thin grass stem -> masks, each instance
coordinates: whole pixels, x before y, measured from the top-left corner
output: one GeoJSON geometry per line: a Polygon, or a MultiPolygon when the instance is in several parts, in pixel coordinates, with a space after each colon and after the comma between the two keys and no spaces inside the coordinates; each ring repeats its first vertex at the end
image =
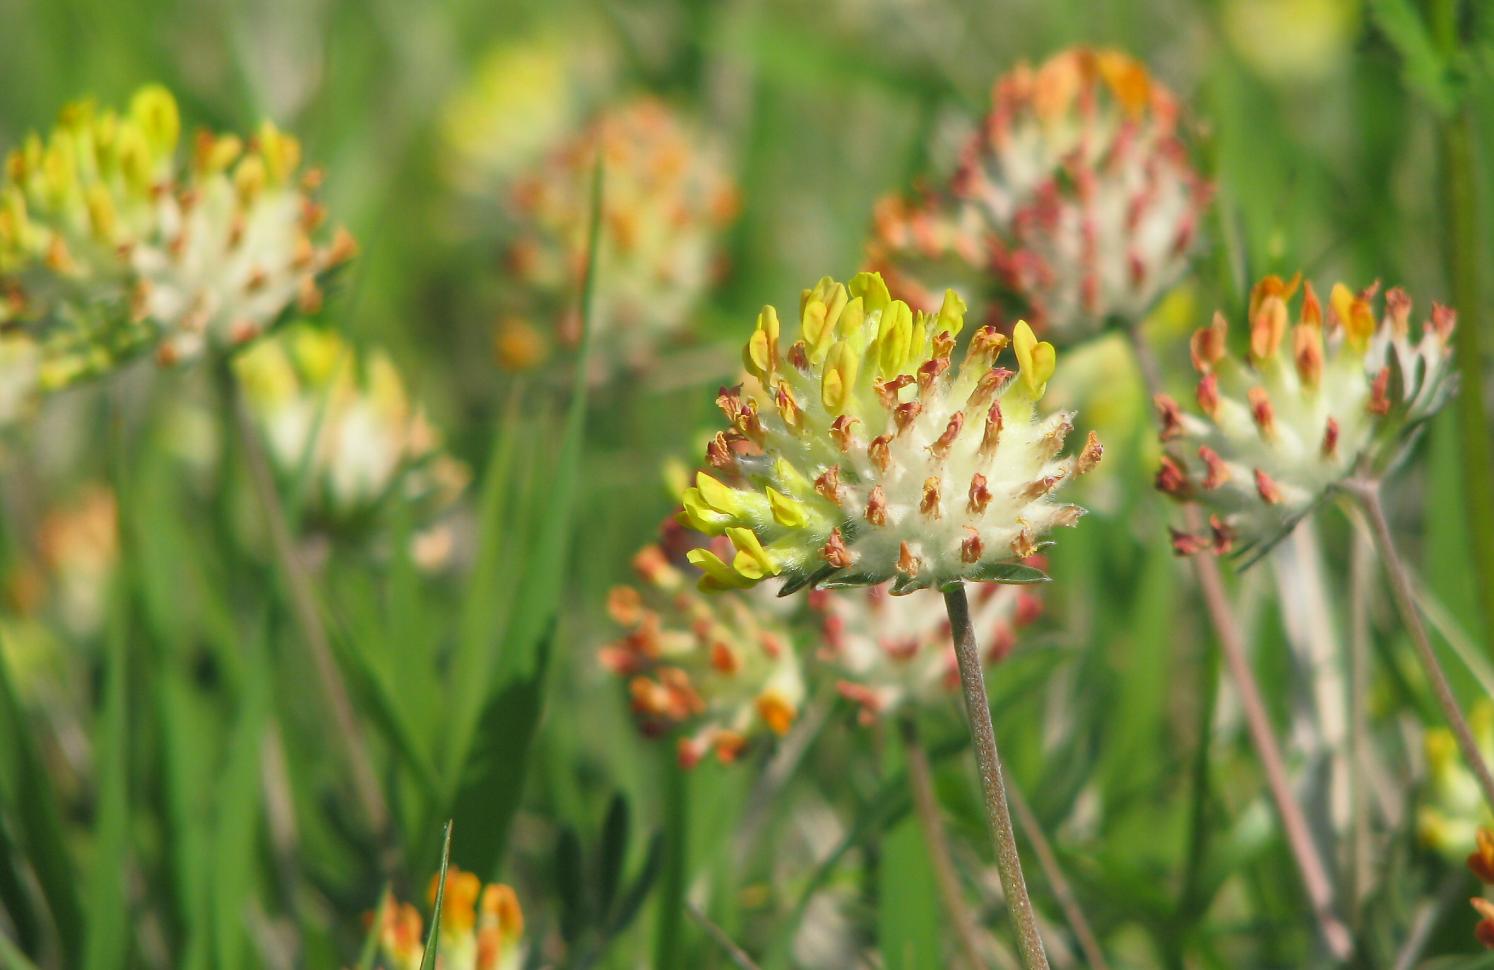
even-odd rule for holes
{"type": "Polygon", "coordinates": [[[962,582],[944,591],[967,714],[981,782],[986,818],[995,849],[998,870],[1024,970],[1047,970],[1048,964],[1023,874],[1007,800],[1002,768],[996,744],[979,652],[970,618],[968,600],[962,582]]]}

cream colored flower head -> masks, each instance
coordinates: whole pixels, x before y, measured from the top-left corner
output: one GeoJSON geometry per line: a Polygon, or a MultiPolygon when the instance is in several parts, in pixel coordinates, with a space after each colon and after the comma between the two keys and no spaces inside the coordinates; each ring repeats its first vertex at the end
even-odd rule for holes
{"type": "MultiPolygon", "coordinates": [[[[1426,729],[1424,739],[1427,774],[1417,811],[1417,831],[1422,842],[1447,858],[1460,861],[1474,850],[1478,828],[1494,826],[1494,817],[1486,803],[1477,780],[1463,760],[1451,730],[1439,727],[1426,729]]],[[[1494,758],[1494,704],[1484,698],[1471,709],[1469,720],[1478,747],[1486,760],[1494,758]]]]}
{"type": "MultiPolygon", "coordinates": [[[[450,864],[447,871],[439,931],[440,967],[444,970],[518,970],[523,964],[524,916],[516,892],[506,884],[495,883],[484,886],[477,876],[450,864]]],[[[384,910],[380,934],[380,970],[420,970],[425,941],[422,915],[413,905],[391,900],[384,910]]],[[[427,894],[429,907],[434,907],[440,876],[432,877],[427,894]]]]}
{"type": "Polygon", "coordinates": [[[691,554],[707,588],[741,588],[778,576],[782,594],[811,587],[863,586],[892,581],[894,594],[967,580],[1022,582],[1043,578],[1020,561],[1034,553],[1053,526],[1075,524],[1083,510],[1056,498],[1061,487],[1099,462],[1101,447],[1093,434],[1075,457],[1062,454],[1073,423],[1071,413],[1039,414],[1038,405],[1056,362],[1055,350],[1019,322],[1010,340],[991,326],[968,333],[963,360],[953,363],[963,328],[964,303],[951,290],[936,313],[925,313],[891,298],[880,275],[863,272],[846,285],[826,278],[802,294],[797,335],[782,334],[777,310],[765,307],[743,355],[752,384],[721,392],[718,402],[730,425],[707,446],[708,471],[701,471],[683,499],[683,518],[701,532],[728,537],[736,552],[723,558],[703,548],[691,554]],[[1008,342],[1013,346],[1013,370],[1000,363],[1008,342]]]}
{"type": "Polygon", "coordinates": [[[1341,283],[1333,286],[1326,309],[1309,283],[1269,276],[1252,288],[1248,347],[1243,357],[1228,352],[1228,323],[1221,313],[1192,337],[1192,358],[1200,374],[1194,412],[1164,395],[1157,398],[1164,455],[1157,479],[1159,489],[1180,499],[1198,502],[1212,516],[1209,536],[1174,534],[1174,545],[1181,553],[1238,551],[1253,558],[1265,552],[1338,485],[1350,477],[1380,478],[1405,454],[1424,422],[1442,407],[1456,388],[1450,341],[1456,318],[1451,310],[1435,303],[1415,340],[1411,332],[1412,299],[1399,287],[1386,292],[1379,312],[1378,283],[1356,293],[1341,283]],[[1291,305],[1300,287],[1302,292],[1294,323],[1291,305]]]}
{"type": "Polygon", "coordinates": [[[439,435],[409,395],[393,362],[382,351],[359,353],[334,332],[306,326],[291,327],[236,357],[234,367],[277,470],[289,478],[305,475],[313,511],[325,519],[342,524],[364,517],[386,500],[411,503],[432,515],[453,502],[467,482],[467,469],[443,452],[439,435]]]}
{"type": "MultiPolygon", "coordinates": [[[[35,383],[43,392],[107,371],[138,352],[154,351],[160,362],[170,363],[244,344],[291,314],[313,312],[322,304],[325,275],[354,255],[356,246],[346,232],[327,230],[324,210],[313,196],[320,173],[302,170],[299,143],[266,121],[250,140],[200,131],[184,146],[177,104],[164,88],[150,85],[139,90],[123,113],[82,102],[66,106],[48,137],[32,134],[8,156],[0,189],[0,323],[29,341],[39,355],[35,383]]],[[[12,359],[19,350],[8,345],[0,356],[12,359]]]]}
{"type": "MultiPolygon", "coordinates": [[[[839,693],[860,707],[860,721],[865,725],[903,709],[943,703],[959,692],[959,673],[944,600],[935,590],[925,590],[894,598],[887,583],[863,589],[827,591],[816,597],[822,604],[824,646],[819,659],[835,679],[839,693]]],[[[987,666],[1005,658],[1015,646],[1018,631],[1040,615],[1043,607],[1034,587],[981,583],[970,589],[971,620],[987,666]]],[[[1028,564],[1040,567],[1040,560],[1028,564]]]]}
{"type": "Polygon", "coordinates": [[[678,546],[710,541],[670,524],[660,544],[646,547],[633,560],[639,584],[617,586],[609,595],[609,614],[625,633],[600,651],[600,661],[609,670],[627,680],[632,711],[646,735],[676,735],[680,762],[690,768],[710,753],[723,763],[733,762],[754,739],[784,735],[794,722],[803,703],[804,691],[799,658],[786,631],[775,622],[773,614],[740,593],[706,598],[696,589],[678,546]]]}
{"type": "Polygon", "coordinates": [[[604,191],[597,252],[596,301],[590,324],[596,359],[611,368],[646,365],[668,341],[678,337],[718,271],[720,235],[737,213],[737,192],[721,154],[698,132],[661,101],[644,97],[607,112],[570,141],[549,154],[511,189],[513,224],[508,233],[507,261],[518,285],[527,289],[533,318],[560,320],[559,342],[572,345],[580,336],[579,294],[585,269],[592,200],[592,175],[599,152],[604,160],[604,191]]]}
{"type": "Polygon", "coordinates": [[[1045,336],[1067,343],[1088,337],[1111,321],[1134,326],[1186,270],[1209,195],[1208,186],[1193,167],[1178,134],[1179,109],[1173,95],[1139,62],[1118,51],[1084,48],[1067,49],[1035,68],[1023,64],[996,81],[992,110],[978,134],[965,146],[960,166],[949,185],[912,202],[892,198],[879,205],[871,264],[887,270],[894,293],[929,309],[941,286],[951,285],[976,301],[984,318],[999,315],[1002,307],[1021,313],[1045,336]]]}

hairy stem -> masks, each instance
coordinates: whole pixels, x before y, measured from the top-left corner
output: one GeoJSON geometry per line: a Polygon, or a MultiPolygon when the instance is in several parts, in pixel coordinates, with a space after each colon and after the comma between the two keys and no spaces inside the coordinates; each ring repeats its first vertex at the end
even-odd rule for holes
{"type": "Polygon", "coordinates": [[[1046,836],[1019,789],[1014,785],[1008,787],[1008,796],[1018,826],[1033,848],[1048,884],[1065,916],[1091,970],[1108,970],[1108,964],[1095,936],[1046,836]]]}
{"type": "Polygon", "coordinates": [[[264,517],[277,567],[292,609],[293,618],[311,658],[350,767],[355,792],[369,826],[381,848],[381,864],[387,873],[395,868],[397,852],[393,844],[390,814],[364,737],[334,657],[313,593],[310,575],[294,544],[265,451],[237,385],[232,390],[236,429],[249,478],[264,517]]]}
{"type": "Polygon", "coordinates": [[[1377,483],[1356,480],[1346,485],[1347,491],[1357,502],[1366,517],[1398,610],[1410,636],[1416,653],[1431,686],[1434,696],[1455,736],[1461,753],[1476,777],[1488,806],[1494,809],[1494,780],[1431,644],[1413,595],[1411,581],[1398,552],[1384,512],[1377,483]]]}
{"type": "Polygon", "coordinates": [[[957,872],[950,855],[945,833],[940,817],[930,766],[915,724],[909,717],[899,720],[914,810],[922,831],[936,883],[965,962],[971,970],[980,970],[984,966],[975,935],[975,922],[965,902],[957,872]]]}
{"type": "MultiPolygon", "coordinates": [[[[1239,621],[1233,615],[1217,560],[1207,553],[1190,557],[1226,667],[1237,692],[1250,739],[1264,771],[1270,793],[1305,890],[1321,936],[1330,953],[1341,962],[1351,958],[1354,948],[1349,930],[1336,911],[1331,880],[1321,854],[1313,839],[1305,815],[1293,796],[1281,751],[1256,679],[1249,663],[1239,621]]],[[[1153,398],[1162,391],[1157,361],[1138,329],[1131,328],[1133,350],[1149,394],[1153,398]]],[[[1201,516],[1196,506],[1185,505],[1186,527],[1192,533],[1201,529],[1201,516]]]]}
{"type": "Polygon", "coordinates": [[[1049,966],[1038,931],[1035,915],[1026,887],[1008,807],[1002,769],[996,745],[981,661],[970,618],[968,600],[961,582],[948,589],[944,593],[983,794],[987,820],[996,853],[997,865],[1011,923],[1016,936],[1024,970],[1046,970],[1049,966]]]}

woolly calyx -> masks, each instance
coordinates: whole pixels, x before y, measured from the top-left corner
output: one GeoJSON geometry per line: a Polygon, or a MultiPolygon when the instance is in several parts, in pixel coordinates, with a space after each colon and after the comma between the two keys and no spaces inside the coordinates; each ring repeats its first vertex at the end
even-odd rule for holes
{"type": "Polygon", "coordinates": [[[1055,350],[1020,322],[1010,340],[991,326],[974,331],[961,364],[951,363],[966,307],[951,290],[937,312],[916,311],[891,298],[880,274],[862,273],[846,285],[826,278],[802,294],[798,335],[790,344],[773,307],[764,308],[743,354],[753,385],[723,390],[717,400],[729,423],[706,450],[710,466],[684,494],[682,520],[704,533],[728,537],[734,552],[725,558],[703,548],[691,554],[707,589],[741,588],[778,576],[783,596],[806,587],[866,586],[891,581],[894,594],[963,581],[1033,582],[1045,577],[1020,561],[1034,553],[1053,526],[1075,524],[1083,510],[1056,500],[1058,489],[1099,462],[1102,447],[1092,434],[1076,456],[1061,455],[1074,418],[1069,412],[1040,417],[1036,408],[1056,364],[1055,350]],[[1017,363],[1015,372],[997,363],[1009,341],[1017,363]]]}
{"type": "MultiPolygon", "coordinates": [[[[959,672],[942,595],[929,589],[898,597],[890,597],[890,587],[885,584],[862,589],[827,592],[816,596],[822,603],[824,645],[819,658],[836,678],[838,692],[859,706],[861,722],[866,725],[905,707],[941,703],[958,694],[959,672]]],[[[1042,603],[1033,587],[979,583],[970,590],[972,622],[987,665],[999,662],[1014,648],[1018,631],[1041,615],[1042,603]]],[[[1027,563],[1040,569],[1040,559],[1027,563]]]]}
{"type": "Polygon", "coordinates": [[[1078,47],[1061,52],[1035,68],[1022,64],[996,81],[992,108],[980,132],[965,146],[959,167],[949,183],[910,201],[892,197],[879,205],[870,256],[873,267],[886,268],[894,292],[918,306],[937,300],[935,286],[951,285],[992,306],[979,309],[987,320],[1007,308],[1026,315],[1041,332],[1068,343],[1089,336],[1110,320],[1133,326],[1186,271],[1210,194],[1209,186],[1193,167],[1178,133],[1179,108],[1173,95],[1139,62],[1118,51],[1078,47]]]}
{"type": "Polygon", "coordinates": [[[645,735],[677,734],[680,763],[690,768],[711,752],[723,763],[732,763],[756,738],[784,735],[795,721],[805,696],[799,660],[788,635],[772,622],[770,613],[739,593],[707,598],[693,587],[677,550],[686,545],[689,559],[719,544],[669,524],[660,543],[643,548],[632,561],[639,584],[614,587],[607,602],[610,616],[626,633],[600,651],[602,666],[627,679],[632,710],[645,735]]]}
{"type": "Polygon", "coordinates": [[[1289,281],[1270,275],[1253,287],[1249,307],[1249,341],[1243,357],[1228,353],[1228,321],[1220,314],[1191,338],[1192,360],[1200,375],[1194,410],[1162,394],[1157,400],[1164,454],[1157,478],[1157,488],[1179,499],[1198,502],[1210,515],[1209,535],[1173,534],[1179,553],[1238,551],[1253,560],[1271,547],[1334,488],[1350,478],[1377,479],[1387,474],[1407,451],[1425,422],[1445,404],[1456,387],[1450,342],[1456,319],[1452,310],[1434,303],[1417,339],[1410,334],[1411,298],[1398,287],[1385,292],[1382,312],[1376,312],[1378,283],[1356,293],[1340,282],[1333,287],[1326,308],[1300,274],[1289,281]],[[1300,305],[1293,323],[1291,305],[1300,288],[1300,305]]]}
{"type": "Polygon", "coordinates": [[[345,231],[328,232],[323,207],[313,198],[321,173],[302,170],[300,144],[266,121],[251,139],[199,131],[183,149],[178,105],[163,87],[140,88],[124,113],[100,109],[88,101],[67,106],[49,136],[31,135],[7,157],[0,192],[0,323],[34,344],[39,354],[35,384],[42,393],[110,370],[134,354],[153,350],[163,365],[244,344],[294,313],[313,313],[321,307],[327,274],[353,257],[357,246],[345,231]]]}

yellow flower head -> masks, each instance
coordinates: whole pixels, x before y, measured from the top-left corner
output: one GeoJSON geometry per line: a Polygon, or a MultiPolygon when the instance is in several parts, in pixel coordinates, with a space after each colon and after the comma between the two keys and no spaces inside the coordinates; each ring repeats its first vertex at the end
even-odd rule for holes
{"type": "MultiPolygon", "coordinates": [[[[1463,760],[1451,731],[1441,727],[1427,729],[1424,736],[1424,751],[1427,767],[1427,775],[1417,811],[1417,831],[1423,843],[1450,860],[1462,861],[1477,850],[1483,853],[1489,848],[1478,834],[1479,828],[1494,826],[1494,816],[1486,804],[1477,781],[1463,760]]],[[[1478,748],[1486,759],[1494,758],[1494,704],[1483,698],[1472,708],[1469,720],[1478,748]]]]}
{"type": "MultiPolygon", "coordinates": [[[[440,966],[445,970],[517,970],[523,964],[523,915],[513,888],[503,884],[482,885],[478,877],[451,864],[447,871],[439,932],[440,966]]],[[[414,906],[392,901],[385,911],[380,935],[382,970],[418,970],[425,944],[422,916],[414,906]]],[[[427,893],[429,907],[434,907],[439,875],[433,877],[427,893]]]]}
{"type": "Polygon", "coordinates": [[[799,660],[789,636],[773,621],[773,609],[738,592],[708,599],[691,586],[684,562],[696,564],[708,577],[728,568],[721,564],[724,540],[713,542],[669,522],[659,544],[646,547],[633,559],[638,585],[616,587],[609,596],[609,614],[625,634],[599,652],[604,667],[628,681],[632,711],[646,735],[677,732],[680,763],[691,767],[710,753],[726,764],[734,761],[754,738],[785,735],[795,720],[804,697],[799,660]]]}
{"type": "Polygon", "coordinates": [[[1455,388],[1450,341],[1456,320],[1452,310],[1434,303],[1417,341],[1410,334],[1411,298],[1397,287],[1384,293],[1383,312],[1377,310],[1378,283],[1356,293],[1340,282],[1332,288],[1326,307],[1300,275],[1289,280],[1270,275],[1254,286],[1250,299],[1248,344],[1242,356],[1228,352],[1228,323],[1221,313],[1192,337],[1192,357],[1199,374],[1196,413],[1163,394],[1157,400],[1165,455],[1156,480],[1159,489],[1180,499],[1199,502],[1212,516],[1209,536],[1174,534],[1175,547],[1183,553],[1236,550],[1256,557],[1280,539],[1331,490],[1348,477],[1383,477],[1405,453],[1426,420],[1443,406],[1455,388]],[[1294,318],[1291,306],[1300,291],[1300,303],[1294,318]]]}
{"type": "Polygon", "coordinates": [[[135,353],[153,350],[163,364],[251,341],[291,314],[317,311],[326,275],[352,257],[357,247],[344,231],[328,231],[323,207],[312,197],[321,174],[300,169],[300,144],[266,121],[250,139],[201,132],[185,145],[176,101],[163,87],[146,86],[122,113],[81,102],[65,107],[49,136],[31,135],[7,157],[0,187],[0,322],[22,332],[40,351],[36,388],[44,392],[108,370],[135,353]]]}
{"type": "Polygon", "coordinates": [[[892,197],[879,204],[869,263],[887,273],[894,294],[930,310],[942,286],[953,286],[977,304],[982,320],[1013,311],[1030,319],[1039,332],[1068,343],[1091,335],[1111,320],[1133,326],[1185,272],[1210,191],[1190,162],[1178,134],[1179,109],[1173,95],[1137,61],[1117,51],[1079,47],[1063,51],[1036,67],[1022,64],[996,81],[990,115],[962,152],[960,166],[948,183],[913,200],[892,197]]]}
{"type": "Polygon", "coordinates": [[[698,556],[706,588],[746,587],[769,577],[783,578],[783,595],[803,588],[872,585],[893,580],[894,594],[965,580],[1024,582],[1042,578],[1019,561],[1033,554],[1051,527],[1074,524],[1083,510],[1056,500],[1055,494],[1070,478],[1085,473],[1100,459],[1100,444],[1092,434],[1077,457],[1062,456],[1072,414],[1038,415],[1037,404],[1056,366],[1055,350],[1019,321],[1010,340],[991,326],[969,333],[962,363],[951,363],[963,328],[964,303],[951,290],[935,312],[916,311],[891,297],[880,275],[864,272],[845,285],[825,277],[802,295],[798,333],[790,342],[773,307],[764,308],[743,356],[754,386],[721,391],[718,402],[730,426],[707,446],[708,468],[683,495],[683,519],[703,533],[726,536],[736,552],[725,558],[698,556]],[[999,363],[1007,343],[1013,344],[1016,372],[999,363]]]}

